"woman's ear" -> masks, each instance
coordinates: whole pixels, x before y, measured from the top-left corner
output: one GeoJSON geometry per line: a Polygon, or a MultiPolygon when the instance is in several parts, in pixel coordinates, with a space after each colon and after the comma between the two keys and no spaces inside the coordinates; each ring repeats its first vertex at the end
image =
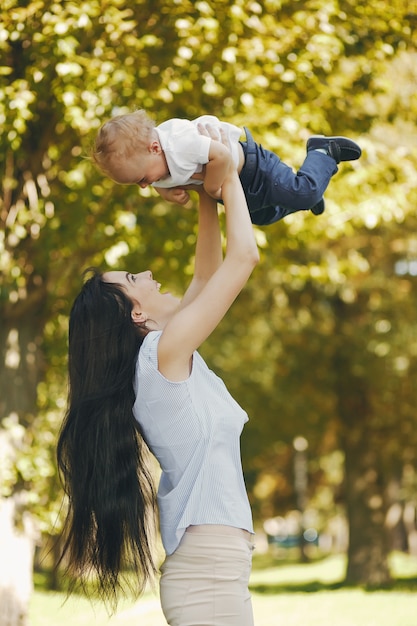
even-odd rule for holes
{"type": "Polygon", "coordinates": [[[147,322],[147,317],[145,313],[139,309],[135,308],[134,310],[133,308],[131,315],[133,322],[138,324],[147,322]]]}

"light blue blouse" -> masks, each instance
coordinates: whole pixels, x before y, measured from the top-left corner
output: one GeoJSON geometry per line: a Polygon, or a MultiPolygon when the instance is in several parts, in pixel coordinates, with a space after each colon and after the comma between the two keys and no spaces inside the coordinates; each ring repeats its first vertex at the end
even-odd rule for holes
{"type": "Polygon", "coordinates": [[[172,382],[163,377],[157,368],[157,349],[161,331],[152,331],[146,337],[141,347],[137,363],[135,383],[136,399],[134,406],[134,414],[141,427],[143,435],[150,449],[159,462],[162,472],[157,497],[159,509],[161,537],[167,556],[175,551],[188,525],[219,524],[242,528],[253,533],[252,516],[244,481],[240,451],[240,437],[244,424],[248,419],[247,414],[232,397],[221,379],[210,370],[198,352],[194,352],[192,370],[188,379],[181,382],[172,382]]]}

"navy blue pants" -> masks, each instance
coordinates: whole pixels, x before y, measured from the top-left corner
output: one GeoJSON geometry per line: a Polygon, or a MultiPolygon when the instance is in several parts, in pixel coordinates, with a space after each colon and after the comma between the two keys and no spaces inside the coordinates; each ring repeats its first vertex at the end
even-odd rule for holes
{"type": "Polygon", "coordinates": [[[300,169],[295,173],[272,152],[255,143],[249,131],[245,128],[247,142],[241,142],[245,157],[245,163],[240,174],[240,178],[247,202],[252,222],[258,225],[266,225],[271,224],[294,212],[311,209],[320,201],[332,177],[338,170],[335,160],[331,157],[315,150],[309,151],[300,169]]]}

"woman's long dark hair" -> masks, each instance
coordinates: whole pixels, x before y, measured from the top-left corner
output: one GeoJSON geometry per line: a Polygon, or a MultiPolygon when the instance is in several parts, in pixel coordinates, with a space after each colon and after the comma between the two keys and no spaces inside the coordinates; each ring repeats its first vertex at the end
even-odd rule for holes
{"type": "Polygon", "coordinates": [[[136,592],[140,594],[156,570],[152,554],[152,535],[155,517],[155,497],[153,480],[147,465],[148,450],[133,414],[135,397],[133,382],[137,354],[147,331],[134,323],[131,316],[132,303],[121,286],[103,281],[100,273],[93,269],[93,274],[85,283],[71,310],[69,328],[69,388],[68,407],[58,440],[57,457],[60,474],[69,502],[64,530],[65,541],[61,557],[73,582],[70,591],[80,584],[88,594],[92,582],[101,597],[115,609],[119,590],[123,589],[123,571],[134,571],[136,592]]]}

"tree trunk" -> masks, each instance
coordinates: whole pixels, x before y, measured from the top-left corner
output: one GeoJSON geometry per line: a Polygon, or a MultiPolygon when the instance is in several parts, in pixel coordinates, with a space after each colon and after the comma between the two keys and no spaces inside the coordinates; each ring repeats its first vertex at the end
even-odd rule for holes
{"type": "Polygon", "coordinates": [[[371,587],[380,587],[389,584],[391,579],[388,565],[389,543],[385,522],[387,511],[385,475],[384,468],[387,462],[384,456],[384,439],[372,401],[372,381],[368,377],[368,373],[377,371],[367,361],[366,343],[367,339],[366,325],[362,327],[364,317],[360,302],[347,305],[339,300],[336,304],[337,335],[339,339],[334,359],[335,365],[337,404],[342,427],[341,434],[341,443],[345,456],[345,495],[349,533],[348,562],[345,580],[349,584],[359,584],[371,587]],[[354,328],[356,334],[348,336],[345,331],[349,328],[354,328]]]}
{"type": "Polygon", "coordinates": [[[390,581],[390,574],[388,564],[389,542],[385,525],[386,511],[385,492],[381,469],[377,451],[372,449],[372,434],[362,427],[356,428],[351,425],[344,437],[346,493],[347,513],[349,528],[348,562],[345,580],[348,584],[363,584],[369,587],[377,587],[386,586],[390,581]]]}
{"type": "Polygon", "coordinates": [[[33,567],[34,545],[35,536],[30,518],[26,513],[22,517],[21,531],[16,531],[16,507],[13,498],[0,500],[0,626],[26,626],[28,622],[28,609],[33,586],[33,567]]]}
{"type": "Polygon", "coordinates": [[[36,291],[23,302],[18,302],[15,306],[5,305],[0,313],[0,424],[4,417],[14,414],[18,416],[20,424],[27,426],[31,421],[31,417],[37,412],[37,385],[44,375],[45,367],[42,350],[44,319],[44,308],[45,293],[44,288],[36,291]]]}
{"type": "Polygon", "coordinates": [[[2,307],[0,318],[0,453],[1,457],[0,508],[0,626],[25,626],[28,622],[28,610],[33,584],[33,565],[35,538],[34,527],[31,516],[27,510],[27,492],[31,489],[21,469],[17,469],[16,464],[19,451],[22,447],[25,431],[32,423],[37,411],[37,386],[44,374],[42,343],[44,289],[40,289],[14,305],[7,303],[2,307]]]}

